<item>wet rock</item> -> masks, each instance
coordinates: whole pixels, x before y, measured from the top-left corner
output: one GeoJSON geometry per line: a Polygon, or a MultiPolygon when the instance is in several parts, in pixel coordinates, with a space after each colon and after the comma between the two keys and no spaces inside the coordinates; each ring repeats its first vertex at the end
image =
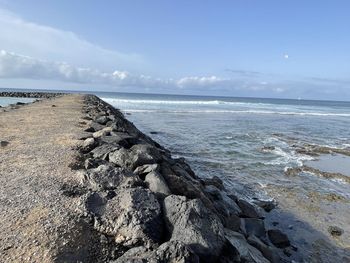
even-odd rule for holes
{"type": "Polygon", "coordinates": [[[266,231],[264,221],[260,219],[254,218],[243,218],[242,221],[242,228],[244,232],[247,236],[252,235],[254,235],[260,238],[266,239],[266,231]]]}
{"type": "Polygon", "coordinates": [[[211,178],[202,179],[203,184],[207,186],[212,185],[214,186],[220,190],[224,190],[223,182],[219,177],[215,176],[211,178]]]}
{"type": "Polygon", "coordinates": [[[106,136],[109,135],[112,130],[110,127],[106,127],[101,130],[94,132],[93,135],[94,138],[98,138],[102,136],[106,136]]]}
{"type": "Polygon", "coordinates": [[[150,134],[157,134],[159,133],[155,131],[151,131],[150,134]]]}
{"type": "Polygon", "coordinates": [[[280,248],[284,248],[290,246],[290,242],[287,236],[279,230],[277,229],[272,229],[267,231],[268,235],[268,236],[270,240],[276,247],[280,248]]]}
{"type": "Polygon", "coordinates": [[[344,231],[340,227],[336,226],[329,226],[328,228],[328,232],[333,236],[340,236],[342,235],[344,231]]]}
{"type": "Polygon", "coordinates": [[[168,195],[172,194],[171,193],[163,177],[157,172],[151,172],[146,175],[145,180],[150,190],[155,193],[167,196],[168,195]]]}
{"type": "Polygon", "coordinates": [[[247,242],[251,245],[258,249],[263,255],[266,259],[267,259],[272,263],[277,263],[281,262],[281,259],[278,253],[277,249],[270,247],[260,240],[260,239],[253,235],[251,235],[247,238],[247,242]]]}
{"type": "Polygon", "coordinates": [[[86,172],[85,179],[85,183],[93,189],[96,190],[105,190],[114,189],[122,184],[123,180],[127,179],[127,178],[131,177],[136,180],[140,180],[133,174],[129,171],[122,168],[116,167],[110,165],[104,164],[97,167],[98,168],[91,169],[86,172]]]}
{"type": "Polygon", "coordinates": [[[239,233],[226,229],[225,230],[225,235],[227,242],[231,248],[231,254],[232,252],[231,258],[233,259],[237,258],[237,255],[239,257],[241,261],[230,261],[233,262],[240,262],[269,263],[269,262],[262,254],[259,250],[252,246],[248,244],[248,243],[243,235],[239,233]]]}
{"type": "Polygon", "coordinates": [[[243,217],[256,218],[262,218],[262,217],[255,207],[253,205],[246,201],[242,199],[239,199],[237,203],[241,210],[241,214],[243,217]]]}
{"type": "Polygon", "coordinates": [[[224,244],[224,236],[223,227],[218,218],[206,208],[199,199],[189,200],[183,196],[170,195],[164,199],[164,214],[167,228],[171,236],[171,241],[177,240],[182,242],[190,247],[200,258],[204,262],[213,262],[218,259],[224,244]]]}
{"type": "Polygon", "coordinates": [[[96,225],[96,228],[100,231],[115,238],[115,243],[125,246],[134,246],[141,243],[147,247],[161,240],[163,232],[163,224],[161,207],[155,196],[150,190],[139,187],[136,188],[121,188],[116,191],[116,196],[112,199],[108,201],[105,207],[105,211],[96,225]]]}
{"type": "Polygon", "coordinates": [[[262,200],[256,199],[252,202],[263,209],[267,212],[269,212],[274,209],[277,205],[276,201],[274,200],[262,200]]]}

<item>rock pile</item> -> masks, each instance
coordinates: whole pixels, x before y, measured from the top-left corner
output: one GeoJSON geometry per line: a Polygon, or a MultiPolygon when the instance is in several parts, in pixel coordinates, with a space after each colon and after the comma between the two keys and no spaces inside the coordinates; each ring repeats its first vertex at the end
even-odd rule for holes
{"type": "Polygon", "coordinates": [[[257,202],[253,204],[226,191],[222,181],[217,177],[206,179],[197,176],[183,158],[176,159],[172,158],[170,152],[142,133],[117,110],[95,96],[87,95],[85,99],[84,119],[88,125],[83,134],[81,150],[82,186],[83,190],[77,191],[84,206],[83,215],[89,219],[94,229],[108,245],[108,255],[100,262],[150,262],[154,263],[167,262],[263,262],[288,262],[287,256],[283,254],[283,249],[294,249],[285,235],[277,229],[265,229],[264,214],[272,209],[272,205],[265,202],[257,202]]]}
{"type": "Polygon", "coordinates": [[[10,91],[6,92],[0,92],[0,97],[14,97],[33,98],[39,98],[46,99],[64,95],[66,93],[60,93],[42,92],[15,92],[10,91]]]}

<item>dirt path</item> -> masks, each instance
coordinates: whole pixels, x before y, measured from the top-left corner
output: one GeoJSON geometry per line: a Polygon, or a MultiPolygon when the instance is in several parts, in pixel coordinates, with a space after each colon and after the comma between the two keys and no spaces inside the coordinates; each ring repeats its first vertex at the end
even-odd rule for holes
{"type": "Polygon", "coordinates": [[[61,187],[66,182],[78,180],[76,173],[68,167],[74,160],[74,151],[81,128],[83,99],[83,95],[69,95],[24,106],[20,108],[6,112],[0,112],[0,140],[9,142],[9,144],[0,146],[0,262],[65,262],[64,258],[74,250],[85,254],[89,246],[83,247],[84,243],[89,241],[89,236],[82,237],[84,225],[76,216],[75,210],[79,207],[75,200],[62,194],[61,187]]]}

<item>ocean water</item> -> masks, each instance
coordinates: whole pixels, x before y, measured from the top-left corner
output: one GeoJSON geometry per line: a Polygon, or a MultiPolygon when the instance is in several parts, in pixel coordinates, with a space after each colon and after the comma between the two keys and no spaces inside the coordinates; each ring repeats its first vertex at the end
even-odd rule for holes
{"type": "Polygon", "coordinates": [[[29,103],[34,101],[36,99],[30,98],[24,98],[8,97],[0,97],[0,106],[4,107],[9,105],[10,104],[14,104],[18,102],[29,103]]]}
{"type": "Polygon", "coordinates": [[[269,185],[300,189],[306,192],[315,191],[326,193],[335,193],[349,197],[348,184],[338,180],[331,180],[310,174],[305,174],[295,177],[285,176],[285,170],[289,167],[296,167],[301,166],[306,162],[317,158],[296,152],[296,147],[308,144],[344,149],[348,149],[350,145],[350,102],[314,101],[273,99],[238,98],[136,94],[112,93],[96,93],[103,99],[117,108],[121,109],[136,126],[161,144],[170,149],[173,155],[185,157],[199,176],[208,177],[216,175],[223,179],[227,187],[247,196],[254,195],[261,198],[267,198],[264,188],[269,185]]]}

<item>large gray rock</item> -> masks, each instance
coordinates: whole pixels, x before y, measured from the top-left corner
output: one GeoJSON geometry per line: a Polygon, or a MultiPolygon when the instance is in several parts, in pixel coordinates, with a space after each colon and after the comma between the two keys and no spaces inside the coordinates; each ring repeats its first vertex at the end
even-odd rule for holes
{"type": "Polygon", "coordinates": [[[107,202],[104,209],[104,213],[101,215],[100,220],[96,221],[95,227],[101,232],[114,237],[116,243],[120,245],[127,246],[143,245],[148,247],[161,240],[163,233],[163,224],[161,207],[154,194],[150,190],[139,187],[135,188],[121,188],[116,191],[116,196],[107,202]]]}
{"type": "MultiPolygon", "coordinates": [[[[231,248],[230,250],[232,254],[231,257],[232,259],[237,260],[237,256],[240,258],[241,262],[254,263],[269,263],[269,260],[266,259],[259,250],[252,246],[247,243],[247,241],[243,235],[239,233],[226,229],[225,230],[225,236],[228,244],[231,248]]],[[[238,262],[236,261],[230,261],[233,262],[238,262]]]]}
{"type": "Polygon", "coordinates": [[[131,178],[134,180],[139,180],[138,177],[129,171],[122,168],[110,166],[112,165],[102,164],[96,168],[88,170],[85,175],[85,183],[94,190],[106,190],[115,189],[123,183],[127,178],[131,178]]]}
{"type": "Polygon", "coordinates": [[[267,259],[272,263],[277,263],[281,262],[281,259],[276,248],[273,248],[268,246],[258,238],[256,236],[252,235],[250,235],[247,239],[248,243],[258,249],[263,255],[266,259],[267,259]]]}
{"type": "Polygon", "coordinates": [[[264,221],[260,219],[252,218],[243,218],[242,221],[242,227],[244,231],[244,232],[247,236],[252,235],[254,235],[260,238],[266,239],[266,231],[264,221]]]}
{"type": "Polygon", "coordinates": [[[93,137],[96,138],[100,138],[98,137],[110,135],[110,132],[113,130],[109,127],[106,127],[102,129],[93,133],[93,137]]]}
{"type": "Polygon", "coordinates": [[[108,156],[109,153],[116,150],[120,148],[121,147],[111,144],[104,144],[102,145],[97,147],[91,151],[92,156],[99,159],[106,160],[108,156]]]}
{"type": "Polygon", "coordinates": [[[144,247],[137,247],[130,249],[117,259],[113,263],[166,263],[199,263],[198,255],[197,257],[192,250],[181,242],[177,241],[170,241],[162,244],[156,250],[152,251],[144,247]]]}
{"type": "Polygon", "coordinates": [[[134,170],[134,174],[136,174],[140,176],[145,175],[146,175],[151,172],[159,172],[160,168],[158,164],[145,164],[147,165],[143,165],[138,167],[134,170]]]}
{"type": "Polygon", "coordinates": [[[181,241],[187,245],[200,257],[203,262],[213,262],[218,259],[225,241],[224,237],[223,226],[217,217],[207,209],[199,199],[189,200],[183,196],[170,195],[164,199],[164,211],[167,229],[171,234],[171,241],[176,240],[181,241]]]}
{"type": "Polygon", "coordinates": [[[261,218],[263,217],[255,206],[251,204],[248,201],[241,199],[240,198],[237,202],[237,203],[241,210],[241,214],[243,217],[256,218],[261,218]]]}
{"type": "Polygon", "coordinates": [[[138,144],[133,146],[129,149],[122,148],[111,153],[110,152],[109,159],[110,161],[122,167],[127,167],[133,170],[137,167],[142,165],[149,164],[154,164],[158,162],[162,159],[162,155],[158,149],[148,144],[138,144]]]}
{"type": "Polygon", "coordinates": [[[147,174],[145,178],[145,182],[147,183],[150,190],[155,193],[167,196],[168,195],[172,194],[171,193],[163,177],[157,172],[151,172],[147,174]]]}

